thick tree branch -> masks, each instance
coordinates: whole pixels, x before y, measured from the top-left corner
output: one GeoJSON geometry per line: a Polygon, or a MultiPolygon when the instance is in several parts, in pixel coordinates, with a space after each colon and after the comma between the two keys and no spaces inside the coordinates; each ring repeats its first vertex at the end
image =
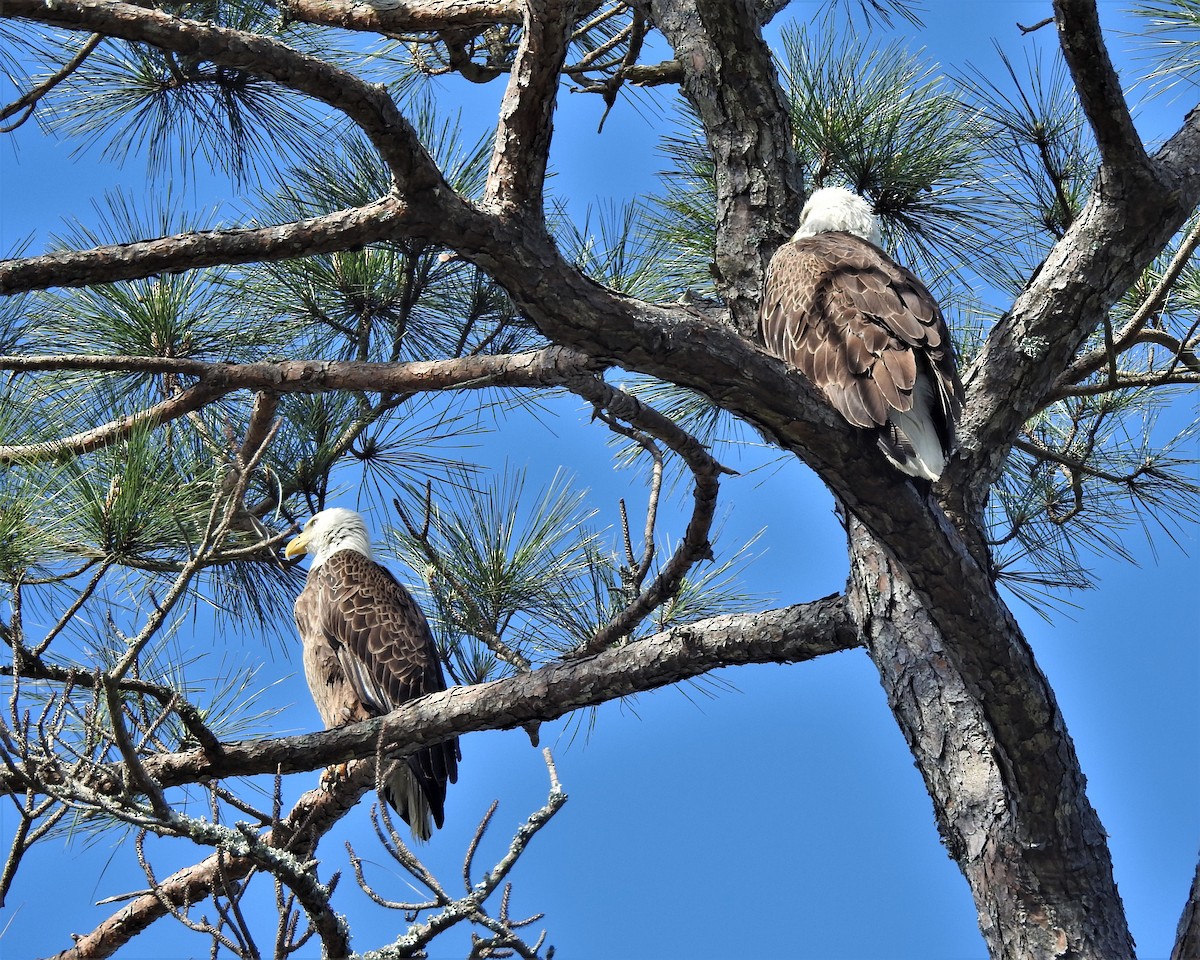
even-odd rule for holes
{"type": "Polygon", "coordinates": [[[72,287],[142,278],[156,274],[219,265],[278,260],[355,248],[393,237],[402,223],[419,232],[422,224],[407,205],[391,196],[362,207],[272,227],[205,231],[99,247],[88,250],[65,250],[29,258],[0,260],[0,295],[57,287],[72,287]]]}
{"type": "Polygon", "coordinates": [[[1132,944],[1113,884],[1111,863],[1101,824],[1084,793],[1085,781],[1050,688],[1022,637],[1015,635],[1003,666],[982,684],[961,637],[946,638],[935,629],[900,571],[859,522],[850,520],[851,574],[847,597],[857,620],[865,624],[864,639],[894,712],[928,788],[945,845],[971,885],[983,934],[994,960],[1026,960],[1033,957],[1132,957],[1132,944]],[[1013,699],[1025,699],[1023,710],[1012,709],[1013,699]]]}
{"type": "Polygon", "coordinates": [[[965,377],[967,401],[959,433],[960,457],[952,461],[944,480],[947,487],[962,490],[968,502],[981,503],[986,490],[1002,471],[1011,444],[1026,420],[1042,405],[1089,335],[1100,325],[1111,308],[1181,228],[1200,200],[1200,118],[1194,110],[1183,126],[1153,157],[1155,175],[1148,177],[1143,169],[1128,171],[1130,180],[1117,184],[1126,171],[1112,170],[1093,192],[1080,215],[1050,253],[1036,277],[1016,301],[1010,314],[995,326],[965,377]]]}
{"type": "Polygon", "coordinates": [[[1176,940],[1169,960],[1188,960],[1200,955],[1200,861],[1197,867],[1177,930],[1176,940]]]}
{"type": "Polygon", "coordinates": [[[505,216],[524,210],[540,224],[543,216],[543,190],[552,134],[552,119],[557,100],[557,88],[573,25],[575,3],[571,0],[525,0],[526,13],[525,26],[499,112],[499,121],[484,196],[484,204],[505,216]]]}
{"type": "MultiPolygon", "coordinates": [[[[220,754],[212,757],[199,750],[145,757],[144,768],[163,788],[229,776],[299,772],[376,755],[377,749],[387,756],[406,755],[420,747],[479,730],[512,728],[526,723],[552,720],[574,710],[675,683],[720,667],[754,663],[799,662],[858,646],[857,632],[850,623],[842,597],[835,597],[761,613],[719,616],[681,627],[588,657],[543,667],[530,673],[423,697],[407,704],[386,717],[307,735],[223,744],[220,754]]],[[[10,770],[0,775],[0,791],[23,791],[38,777],[51,777],[45,766],[27,776],[10,770]]]]}
{"type": "Polygon", "coordinates": [[[285,0],[279,5],[287,18],[314,24],[384,34],[436,31],[451,28],[481,28],[497,23],[521,24],[523,15],[522,0],[423,0],[419,4],[406,0],[285,0]]]}
{"type": "Polygon", "coordinates": [[[1118,76],[1109,57],[1100,24],[1095,0],[1053,0],[1060,44],[1085,114],[1093,131],[1101,157],[1102,170],[1118,172],[1121,179],[1126,179],[1138,172],[1151,177],[1150,163],[1136,129],[1118,76]]]}
{"type": "Polygon", "coordinates": [[[107,357],[102,355],[0,356],[0,370],[26,371],[49,370],[88,370],[100,372],[173,373],[201,378],[198,383],[170,400],[83,433],[57,440],[0,447],[0,464],[55,459],[63,455],[87,452],[123,439],[136,429],[161,425],[237,390],[250,390],[265,396],[281,393],[318,393],[335,389],[373,393],[404,394],[460,388],[564,386],[579,376],[590,376],[599,366],[581,353],[552,347],[524,354],[471,356],[446,360],[383,364],[352,361],[288,361],[233,364],[166,358],[134,357],[107,357]]]}
{"type": "Polygon", "coordinates": [[[650,5],[654,22],[667,37],[684,72],[683,91],[702,120],[713,159],[717,200],[716,277],[719,291],[729,309],[736,328],[746,337],[756,338],[759,295],[766,266],[772,252],[794,230],[799,218],[802,183],[793,153],[790,114],[777,79],[773,58],[760,33],[760,5],[752,0],[696,0],[684,4],[673,0],[653,0],[650,5]]]}

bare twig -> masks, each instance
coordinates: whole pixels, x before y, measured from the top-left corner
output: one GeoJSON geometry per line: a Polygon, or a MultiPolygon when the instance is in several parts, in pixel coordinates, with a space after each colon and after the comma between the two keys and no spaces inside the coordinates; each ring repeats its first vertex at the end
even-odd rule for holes
{"type": "Polygon", "coordinates": [[[630,536],[625,501],[621,499],[620,506],[624,543],[630,575],[629,580],[634,596],[640,590],[655,556],[655,529],[664,473],[664,460],[661,449],[643,432],[622,425],[602,410],[597,408],[595,415],[604,421],[615,433],[633,439],[652,459],[651,481],[643,533],[643,550],[640,558],[635,557],[630,536]]]}
{"type": "Polygon", "coordinates": [[[0,109],[0,120],[6,120],[19,111],[26,111],[16,123],[0,127],[0,133],[9,133],[16,129],[30,117],[37,103],[41,99],[78,69],[104,38],[103,34],[95,33],[88,37],[74,56],[57,71],[10,104],[0,109]]]}
{"type": "Polygon", "coordinates": [[[94,592],[112,565],[112,560],[104,559],[100,564],[93,576],[80,592],[76,598],[41,641],[30,651],[34,659],[40,658],[55,638],[66,626],[94,592]]]}
{"type": "MultiPolygon", "coordinates": [[[[535,834],[548,823],[567,800],[567,795],[562,791],[549,749],[542,752],[550,774],[551,788],[546,804],[534,813],[519,827],[503,857],[476,883],[470,882],[471,863],[484,833],[491,821],[498,804],[494,801],[480,822],[464,859],[464,876],[467,890],[463,897],[451,899],[437,886],[435,903],[411,904],[388,901],[368,885],[362,875],[361,861],[347,845],[359,884],[371,899],[382,906],[409,911],[413,916],[420,911],[437,908],[437,912],[424,922],[414,922],[405,935],[397,939],[390,947],[401,955],[409,956],[422,949],[438,935],[460,922],[465,921],[482,926],[496,934],[494,945],[514,950],[523,957],[536,958],[544,937],[544,933],[533,946],[527,944],[514,931],[535,921],[540,915],[522,920],[512,920],[508,915],[508,904],[511,887],[505,880],[535,834]],[[496,917],[490,916],[484,908],[486,901],[503,886],[501,907],[496,917]]],[[[421,866],[415,871],[411,861],[406,858],[397,861],[411,874],[431,890],[428,871],[421,866]]],[[[394,853],[393,847],[385,842],[385,848],[394,853]]]]}
{"type": "Polygon", "coordinates": [[[1030,26],[1025,26],[1018,22],[1015,24],[1024,36],[1025,35],[1032,33],[1054,23],[1054,17],[1050,16],[1030,26]]]}

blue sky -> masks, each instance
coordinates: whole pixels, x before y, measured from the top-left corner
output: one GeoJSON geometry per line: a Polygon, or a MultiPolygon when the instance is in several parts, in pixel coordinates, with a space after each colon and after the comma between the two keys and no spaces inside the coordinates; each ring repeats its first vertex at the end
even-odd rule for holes
{"type": "MultiPolygon", "coordinates": [[[[537,836],[514,875],[514,914],[545,911],[544,925],[561,956],[882,958],[939,960],[984,957],[969,890],[938,841],[931,805],[866,655],[851,652],[801,666],[728,669],[709,681],[602,707],[590,732],[569,720],[543,728],[570,800],[553,824],[537,836]]],[[[1135,531],[1128,542],[1138,566],[1097,557],[1092,567],[1100,588],[1078,595],[1048,623],[1017,601],[1013,604],[1061,705],[1105,827],[1140,957],[1167,957],[1200,844],[1200,797],[1196,527],[1179,538],[1188,555],[1161,535],[1151,545],[1135,531]]],[[[776,604],[810,600],[843,588],[844,549],[829,497],[801,466],[787,464],[724,481],[727,544],[762,531],[745,582],[776,604]]],[[[71,851],[49,844],[20,877],[0,918],[0,955],[15,958],[56,952],[116,909],[89,905],[100,897],[145,886],[129,845],[71,851]]],[[[664,163],[654,149],[662,117],[649,106],[619,105],[598,135],[599,99],[564,93],[556,126],[554,191],[572,198],[572,209],[646,192],[664,163]]],[[[517,824],[546,798],[546,769],[522,732],[475,734],[464,739],[462,773],[447,802],[447,826],[425,850],[430,867],[447,881],[457,876],[474,826],[494,797],[501,810],[476,863],[490,866],[517,824]]],[[[90,219],[90,199],[117,182],[138,191],[145,179],[135,164],[120,172],[91,153],[72,160],[70,144],[48,142],[29,124],[0,153],[0,248],[35,232],[35,252],[67,214],[90,219]]],[[[542,424],[512,420],[479,453],[489,463],[530,466],[534,489],[563,464],[588,483],[609,520],[631,477],[612,473],[602,434],[572,402],[563,401],[542,424]],[[559,460],[538,459],[554,439],[559,460]]],[[[994,68],[993,35],[1011,52],[1054,43],[1049,29],[1022,40],[1013,24],[1038,22],[1047,12],[1043,2],[931,3],[910,45],[944,64],[994,68]]],[[[228,666],[261,663],[262,677],[277,681],[278,733],[315,729],[319,724],[295,659],[251,636],[212,635],[210,625],[197,621],[193,637],[228,666]]],[[[328,870],[343,866],[342,840],[351,839],[380,892],[402,900],[406,882],[372,846],[364,808],[322,844],[328,870]]],[[[356,924],[356,949],[379,947],[403,930],[403,916],[366,908],[348,875],[338,893],[356,924]]],[[[204,956],[203,943],[162,923],[123,956],[204,956]]],[[[437,87],[448,108],[471,103],[463,124],[491,124],[500,87],[462,89],[444,82],[437,87]]],[[[1139,111],[1142,131],[1151,140],[1173,130],[1190,103],[1155,101],[1139,111]]],[[[237,202],[220,179],[198,176],[183,197],[199,209],[237,202]]],[[[192,849],[178,843],[159,845],[161,874],[194,860],[192,849]]],[[[1195,417],[1195,402],[1179,401],[1166,418],[1179,428],[1195,417]]],[[[433,956],[462,956],[462,939],[450,939],[433,956]]],[[[812,14],[817,3],[796,3],[779,20],[812,14]]],[[[292,796],[316,782],[316,773],[292,778],[292,796]]],[[[1105,24],[1121,25],[1117,4],[1103,3],[1105,24]]],[[[10,811],[0,804],[2,835],[11,834],[10,811]]],[[[1127,67],[1126,42],[1114,37],[1114,53],[1127,67]]]]}

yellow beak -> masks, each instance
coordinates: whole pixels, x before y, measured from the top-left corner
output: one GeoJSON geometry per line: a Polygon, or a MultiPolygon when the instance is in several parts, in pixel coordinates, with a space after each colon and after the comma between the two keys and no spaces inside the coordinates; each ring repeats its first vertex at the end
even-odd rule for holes
{"type": "Polygon", "coordinates": [[[288,542],[285,548],[285,556],[288,560],[292,560],[304,555],[308,552],[309,533],[307,531],[302,533],[288,542]]]}

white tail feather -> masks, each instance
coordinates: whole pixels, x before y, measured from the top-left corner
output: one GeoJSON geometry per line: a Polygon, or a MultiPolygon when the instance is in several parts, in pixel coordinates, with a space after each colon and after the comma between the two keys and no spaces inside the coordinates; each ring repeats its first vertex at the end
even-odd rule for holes
{"type": "Polygon", "coordinates": [[[932,481],[938,480],[946,464],[946,457],[942,447],[942,440],[936,427],[933,412],[936,401],[933,389],[926,374],[919,371],[914,385],[912,410],[905,412],[893,410],[889,412],[889,421],[900,436],[898,446],[906,455],[904,461],[897,460],[884,445],[880,446],[891,463],[908,475],[932,481]]]}

